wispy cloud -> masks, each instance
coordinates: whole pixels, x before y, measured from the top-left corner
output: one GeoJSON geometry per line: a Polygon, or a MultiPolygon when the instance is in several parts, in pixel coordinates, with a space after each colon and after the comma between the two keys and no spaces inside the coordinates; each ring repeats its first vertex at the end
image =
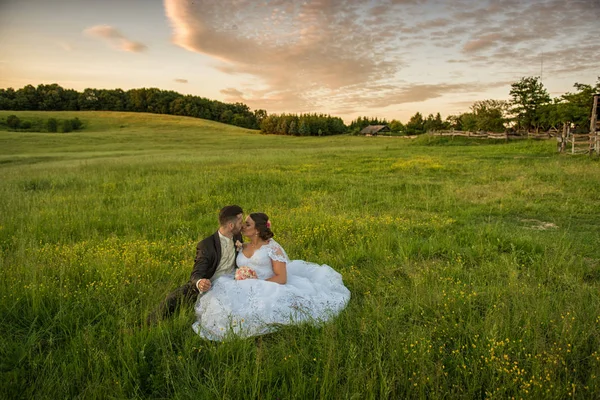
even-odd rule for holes
{"type": "Polygon", "coordinates": [[[514,65],[527,65],[542,51],[559,54],[569,50],[571,64],[559,62],[549,67],[558,74],[593,68],[590,54],[600,54],[596,28],[600,15],[600,2],[593,1],[540,0],[534,3],[517,0],[494,1],[386,0],[367,2],[360,0],[306,0],[302,2],[271,0],[256,2],[245,0],[164,0],[165,11],[172,28],[172,43],[184,49],[213,57],[218,71],[244,78],[250,76],[254,82],[243,88],[224,88],[221,92],[228,101],[244,101],[253,107],[277,111],[313,111],[325,107],[349,113],[357,109],[374,108],[435,99],[454,93],[477,93],[511,83],[514,65]],[[422,83],[406,82],[405,75],[411,67],[417,68],[429,61],[439,65],[437,82],[422,83]],[[484,75],[486,82],[476,82],[476,78],[460,71],[463,66],[484,75]],[[499,72],[494,76],[488,76],[491,64],[499,72]],[[447,69],[446,75],[441,75],[444,65],[447,69]]]}
{"type": "Polygon", "coordinates": [[[173,28],[173,43],[187,50],[208,55],[222,62],[217,67],[220,71],[231,74],[242,74],[256,76],[268,88],[259,99],[260,91],[254,90],[247,93],[251,102],[263,104],[276,103],[293,105],[295,109],[308,109],[312,107],[318,93],[323,90],[342,91],[357,84],[384,79],[396,73],[402,66],[402,60],[391,52],[386,53],[383,48],[395,38],[391,37],[383,39],[387,30],[393,28],[389,21],[382,21],[378,24],[363,24],[365,18],[378,18],[371,16],[360,16],[358,2],[320,1],[311,1],[299,4],[288,2],[252,3],[240,1],[218,2],[206,1],[190,2],[186,0],[165,0],[165,9],[173,28]]]}
{"type": "Polygon", "coordinates": [[[186,79],[177,78],[173,80],[176,82],[179,83],[187,84],[188,82],[188,80],[186,79]]]}
{"type": "Polygon", "coordinates": [[[473,39],[466,43],[463,48],[463,51],[467,53],[479,51],[493,46],[495,45],[496,41],[501,38],[501,35],[495,33],[493,34],[488,34],[483,36],[476,39],[473,39]]]}
{"type": "Polygon", "coordinates": [[[133,41],[127,38],[117,29],[109,25],[96,25],[84,30],[84,33],[92,37],[101,39],[107,42],[112,46],[123,51],[138,53],[146,50],[147,46],[142,43],[133,41]]]}
{"type": "Polygon", "coordinates": [[[219,91],[229,99],[234,99],[234,101],[240,100],[243,99],[243,93],[240,91],[234,88],[229,88],[219,91]]]}

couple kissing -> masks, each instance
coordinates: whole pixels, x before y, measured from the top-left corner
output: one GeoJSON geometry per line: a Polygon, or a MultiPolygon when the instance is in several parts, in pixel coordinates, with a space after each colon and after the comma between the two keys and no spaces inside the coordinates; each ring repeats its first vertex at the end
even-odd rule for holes
{"type": "Polygon", "coordinates": [[[344,309],[350,299],[350,292],[344,285],[340,274],[327,265],[320,265],[300,260],[290,260],[282,246],[273,239],[274,235],[269,218],[265,213],[251,213],[244,220],[243,209],[235,204],[221,208],[219,215],[219,230],[198,243],[193,271],[188,282],[171,292],[155,311],[149,317],[149,323],[173,314],[181,303],[195,304],[196,322],[191,326],[197,334],[208,340],[221,341],[231,337],[250,337],[273,332],[280,326],[308,322],[317,324],[327,321],[344,309]],[[250,240],[244,244],[243,236],[250,240]]]}

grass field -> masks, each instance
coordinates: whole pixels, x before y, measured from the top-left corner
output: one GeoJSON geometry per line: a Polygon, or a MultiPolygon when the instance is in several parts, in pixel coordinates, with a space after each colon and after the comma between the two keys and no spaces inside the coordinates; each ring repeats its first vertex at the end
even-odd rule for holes
{"type": "Polygon", "coordinates": [[[553,141],[492,142],[426,138],[411,139],[351,137],[305,138],[271,136],[197,119],[155,115],[99,112],[59,113],[0,112],[0,116],[81,118],[85,130],[67,134],[0,132],[0,398],[116,398],[245,399],[516,398],[581,399],[600,398],[600,164],[597,158],[556,154],[553,141]],[[191,272],[196,241],[214,232],[219,207],[236,202],[246,210],[269,213],[275,235],[291,257],[330,265],[341,273],[353,296],[347,308],[337,319],[323,327],[294,326],[264,337],[216,344],[202,340],[192,332],[193,310],[185,310],[159,326],[147,327],[142,321],[170,290],[185,282],[191,272]]]}

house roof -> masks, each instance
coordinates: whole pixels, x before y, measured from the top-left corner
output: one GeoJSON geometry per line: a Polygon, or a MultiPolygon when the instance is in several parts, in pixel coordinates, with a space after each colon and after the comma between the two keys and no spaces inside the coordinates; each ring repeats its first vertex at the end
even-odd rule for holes
{"type": "Polygon", "coordinates": [[[386,128],[389,130],[390,129],[386,126],[388,125],[369,125],[361,130],[360,134],[371,134],[379,132],[386,128]]]}

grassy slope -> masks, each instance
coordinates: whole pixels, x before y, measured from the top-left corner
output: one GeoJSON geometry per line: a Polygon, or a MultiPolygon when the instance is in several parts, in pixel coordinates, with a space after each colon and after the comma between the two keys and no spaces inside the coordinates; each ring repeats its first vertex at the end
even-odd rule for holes
{"type": "MultiPolygon", "coordinates": [[[[32,397],[263,397],[267,398],[346,397],[500,397],[595,397],[599,396],[600,342],[600,216],[598,212],[600,171],[597,159],[556,155],[553,142],[488,143],[455,141],[440,146],[440,141],[356,137],[306,138],[271,136],[202,120],[172,116],[98,112],[60,113],[18,112],[19,117],[80,118],[86,126],[83,132],[64,134],[0,132],[0,248],[1,254],[0,395],[32,397]],[[188,279],[196,240],[214,231],[217,208],[228,203],[240,203],[247,211],[262,210],[270,214],[277,237],[292,257],[328,264],[341,272],[353,296],[347,311],[326,328],[290,327],[267,337],[218,345],[201,341],[191,333],[192,310],[154,328],[137,326],[166,292],[188,279]],[[556,225],[539,231],[542,222],[556,225]]],[[[16,112],[0,112],[1,119],[16,112]]]]}

